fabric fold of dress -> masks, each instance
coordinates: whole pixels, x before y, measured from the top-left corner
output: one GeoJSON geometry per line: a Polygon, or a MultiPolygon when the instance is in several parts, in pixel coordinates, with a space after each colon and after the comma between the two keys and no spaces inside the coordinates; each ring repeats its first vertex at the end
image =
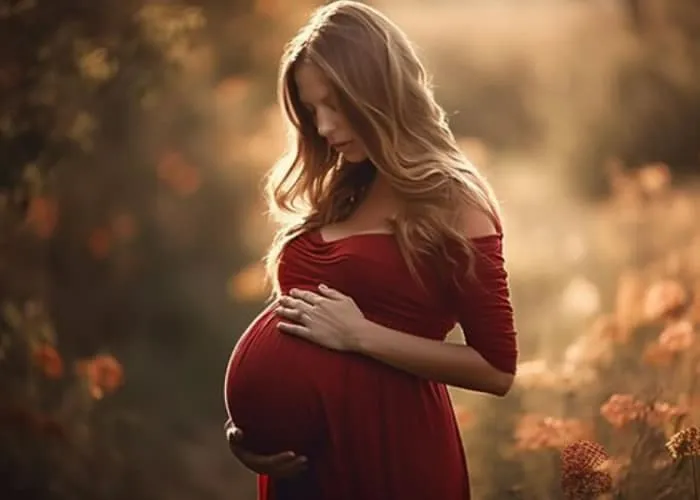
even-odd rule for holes
{"type": "MultiPolygon", "coordinates": [[[[273,481],[263,475],[258,478],[258,500],[469,500],[470,492],[466,460],[447,388],[361,355],[332,351],[278,331],[274,309],[268,308],[253,321],[232,352],[225,378],[225,404],[230,417],[244,431],[244,446],[252,451],[271,454],[289,450],[309,457],[309,470],[295,479],[273,481]]],[[[334,241],[325,241],[318,230],[299,235],[285,247],[279,269],[280,288],[284,294],[292,288],[315,290],[321,282],[353,298],[367,319],[402,332],[441,341],[458,321],[462,326],[468,343],[497,368],[514,373],[516,356],[515,329],[502,253],[502,238],[499,234],[471,240],[478,255],[476,266],[478,281],[454,288],[437,276],[434,263],[423,262],[423,287],[413,280],[393,235],[382,233],[359,234],[334,241]]]]}

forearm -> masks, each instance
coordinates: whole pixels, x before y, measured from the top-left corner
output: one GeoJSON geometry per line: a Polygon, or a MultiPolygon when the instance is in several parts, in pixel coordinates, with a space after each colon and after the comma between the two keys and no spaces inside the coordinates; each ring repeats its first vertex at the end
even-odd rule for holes
{"type": "Polygon", "coordinates": [[[460,388],[502,396],[508,392],[512,384],[513,375],[499,370],[490,365],[478,352],[469,346],[428,339],[400,332],[369,321],[364,321],[357,333],[357,352],[420,377],[460,388]]]}

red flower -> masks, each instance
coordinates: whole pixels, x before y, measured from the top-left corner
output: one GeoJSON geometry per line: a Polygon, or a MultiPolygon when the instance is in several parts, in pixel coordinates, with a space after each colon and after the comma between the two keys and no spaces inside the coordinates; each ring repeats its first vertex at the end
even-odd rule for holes
{"type": "Polygon", "coordinates": [[[42,344],[34,349],[33,354],[34,363],[38,366],[47,377],[55,379],[60,378],[63,374],[63,362],[61,357],[54,347],[48,344],[42,344]]]}
{"type": "Polygon", "coordinates": [[[90,393],[93,398],[100,399],[106,394],[113,392],[123,384],[123,370],[121,365],[113,356],[107,355],[99,355],[92,359],[79,362],[77,366],[77,372],[87,380],[90,393]]]}
{"type": "Polygon", "coordinates": [[[28,225],[39,238],[46,239],[50,238],[53,234],[58,222],[58,205],[56,201],[47,197],[35,197],[30,200],[26,217],[26,222],[28,225]]]}
{"type": "Polygon", "coordinates": [[[609,456],[602,446],[597,443],[585,440],[580,440],[565,447],[561,454],[562,466],[562,477],[561,481],[562,489],[566,498],[572,500],[587,500],[596,498],[600,495],[611,491],[613,484],[612,476],[602,468],[609,459],[609,456]]]}
{"type": "Polygon", "coordinates": [[[700,429],[696,427],[690,427],[680,431],[671,437],[669,441],[666,444],[667,449],[673,458],[676,459],[683,457],[696,457],[700,456],[700,429]]]}

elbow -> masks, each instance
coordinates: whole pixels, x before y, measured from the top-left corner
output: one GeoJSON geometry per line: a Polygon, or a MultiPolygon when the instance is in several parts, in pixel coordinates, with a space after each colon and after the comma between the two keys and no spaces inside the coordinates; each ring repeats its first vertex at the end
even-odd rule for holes
{"type": "Polygon", "coordinates": [[[493,386],[492,395],[499,397],[505,397],[510,391],[513,385],[514,381],[514,374],[506,372],[499,371],[496,376],[494,382],[493,386]]]}

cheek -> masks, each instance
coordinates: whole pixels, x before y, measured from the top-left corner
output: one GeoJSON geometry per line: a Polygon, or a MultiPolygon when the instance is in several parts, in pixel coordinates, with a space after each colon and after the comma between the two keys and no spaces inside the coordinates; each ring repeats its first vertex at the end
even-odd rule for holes
{"type": "Polygon", "coordinates": [[[337,128],[350,135],[355,138],[355,135],[349,123],[343,116],[337,118],[337,128]]]}

